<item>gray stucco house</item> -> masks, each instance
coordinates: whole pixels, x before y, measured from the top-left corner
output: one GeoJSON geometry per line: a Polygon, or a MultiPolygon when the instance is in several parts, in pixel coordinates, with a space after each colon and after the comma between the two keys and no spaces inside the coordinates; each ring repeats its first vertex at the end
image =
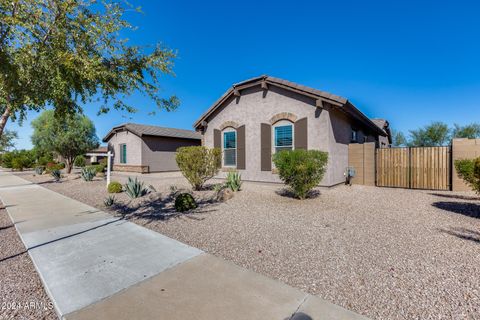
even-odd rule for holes
{"type": "Polygon", "coordinates": [[[201,136],[198,132],[187,130],[145,125],[130,123],[126,123],[119,126],[115,127],[103,138],[103,142],[108,143],[108,150],[113,151],[113,170],[146,173],[151,172],[174,171],[179,170],[175,160],[175,155],[177,148],[184,146],[192,146],[201,145],[201,136]]]}
{"type": "Polygon", "coordinates": [[[202,142],[204,146],[221,148],[223,156],[221,177],[225,176],[225,172],[235,169],[241,173],[244,180],[271,182],[280,182],[272,163],[272,154],[283,149],[314,149],[329,152],[329,161],[327,170],[321,185],[330,186],[345,182],[344,172],[348,164],[348,144],[353,143],[375,142],[378,147],[390,147],[391,139],[387,121],[380,119],[371,120],[345,98],[284,80],[264,75],[232,85],[195,123],[194,128],[202,134],[202,142]]]}

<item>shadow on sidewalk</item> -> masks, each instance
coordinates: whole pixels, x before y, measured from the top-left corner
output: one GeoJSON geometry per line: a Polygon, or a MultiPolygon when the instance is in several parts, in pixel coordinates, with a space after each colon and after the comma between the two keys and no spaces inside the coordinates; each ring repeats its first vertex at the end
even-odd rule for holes
{"type": "Polygon", "coordinates": [[[119,218],[114,220],[113,220],[97,226],[81,231],[65,236],[55,239],[36,245],[16,254],[0,259],[0,263],[5,261],[16,257],[26,253],[30,250],[31,250],[59,241],[76,236],[82,234],[95,230],[120,221],[124,219],[120,218],[119,218]]]}

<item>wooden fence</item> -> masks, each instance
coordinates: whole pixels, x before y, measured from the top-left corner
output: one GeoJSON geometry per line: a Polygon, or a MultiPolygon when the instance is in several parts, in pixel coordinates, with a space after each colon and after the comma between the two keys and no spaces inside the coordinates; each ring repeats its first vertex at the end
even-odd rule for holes
{"type": "Polygon", "coordinates": [[[377,149],[376,154],[376,185],[384,187],[395,187],[419,189],[444,190],[451,190],[451,154],[450,147],[416,147],[414,148],[393,148],[377,149]]]}

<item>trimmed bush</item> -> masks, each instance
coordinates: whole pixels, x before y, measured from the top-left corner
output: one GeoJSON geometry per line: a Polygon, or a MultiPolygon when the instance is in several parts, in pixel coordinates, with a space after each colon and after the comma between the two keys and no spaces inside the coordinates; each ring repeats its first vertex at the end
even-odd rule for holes
{"type": "Polygon", "coordinates": [[[133,179],[129,176],[127,182],[124,186],[125,191],[127,195],[131,198],[138,198],[143,196],[149,193],[149,190],[142,181],[138,180],[137,178],[133,179]]]}
{"type": "Polygon", "coordinates": [[[474,191],[478,194],[480,194],[480,157],[472,160],[465,159],[461,160],[455,160],[455,167],[459,177],[463,179],[472,189],[474,191]]]}
{"type": "Polygon", "coordinates": [[[85,167],[86,163],[86,160],[84,156],[82,155],[80,155],[76,157],[74,162],[74,166],[79,167],[85,167]]]}
{"type": "Polygon", "coordinates": [[[217,148],[210,149],[203,146],[192,146],[188,147],[181,147],[177,149],[176,161],[182,173],[192,186],[194,190],[199,190],[203,187],[204,183],[218,173],[221,162],[221,151],[217,148]]]}
{"type": "Polygon", "coordinates": [[[92,181],[95,176],[96,176],[96,172],[95,168],[89,167],[83,167],[81,171],[81,176],[83,180],[89,182],[87,181],[92,181]]]}
{"type": "Polygon", "coordinates": [[[102,164],[97,164],[95,165],[91,165],[87,167],[92,168],[97,172],[95,173],[103,173],[105,169],[105,166],[102,164]]]}
{"type": "Polygon", "coordinates": [[[227,176],[225,185],[229,188],[234,192],[240,191],[241,186],[242,184],[241,180],[241,176],[238,172],[232,171],[230,172],[229,172],[227,176]]]}
{"type": "Polygon", "coordinates": [[[296,197],[300,199],[305,199],[310,191],[319,184],[322,179],[325,172],[328,159],[328,153],[316,150],[307,150],[297,149],[299,150],[287,151],[281,151],[274,154],[273,161],[278,172],[280,179],[289,187],[296,197]]]}
{"type": "Polygon", "coordinates": [[[122,192],[123,186],[122,188],[122,184],[116,181],[111,181],[107,188],[109,193],[118,193],[122,192]]]}
{"type": "Polygon", "coordinates": [[[197,205],[195,200],[191,194],[187,193],[181,193],[176,197],[175,202],[175,210],[178,212],[183,212],[191,210],[197,208],[197,205]]]}
{"type": "Polygon", "coordinates": [[[33,152],[28,150],[16,150],[11,152],[7,152],[2,155],[2,165],[3,167],[21,171],[26,168],[32,168],[35,162],[35,157],[33,152]]]}

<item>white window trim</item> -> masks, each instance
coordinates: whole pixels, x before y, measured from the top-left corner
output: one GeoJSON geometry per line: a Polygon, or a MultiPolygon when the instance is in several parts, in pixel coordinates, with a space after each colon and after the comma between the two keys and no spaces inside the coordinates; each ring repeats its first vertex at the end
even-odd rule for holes
{"type": "Polygon", "coordinates": [[[238,159],[238,148],[237,133],[236,129],[235,129],[231,127],[226,127],[228,128],[223,129],[221,137],[222,155],[222,167],[225,168],[235,168],[237,167],[238,159]],[[224,141],[224,133],[228,133],[226,132],[234,132],[235,134],[235,148],[231,148],[225,149],[224,146],[225,146],[224,141]],[[235,165],[226,165],[225,162],[225,150],[235,150],[235,165]]]}
{"type": "Polygon", "coordinates": [[[272,125],[272,141],[273,139],[272,148],[272,154],[275,154],[277,146],[276,147],[275,129],[276,127],[290,125],[292,126],[292,150],[295,150],[295,142],[294,144],[295,138],[295,128],[294,123],[288,120],[281,120],[272,125]]]}

